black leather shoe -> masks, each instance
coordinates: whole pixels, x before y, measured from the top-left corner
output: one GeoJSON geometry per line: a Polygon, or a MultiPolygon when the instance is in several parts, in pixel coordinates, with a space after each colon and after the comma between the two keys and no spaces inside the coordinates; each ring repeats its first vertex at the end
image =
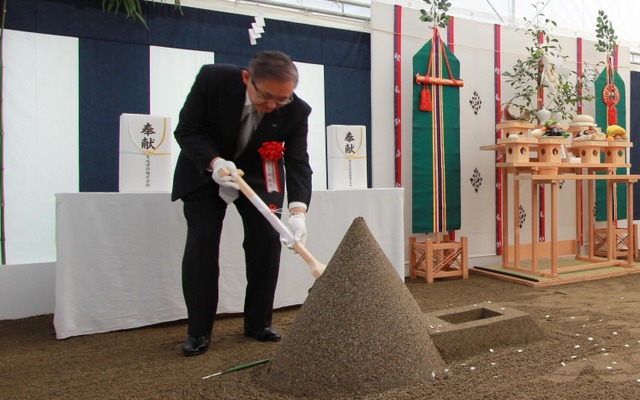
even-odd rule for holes
{"type": "Polygon", "coordinates": [[[277,342],[281,340],[281,334],[272,327],[268,327],[256,330],[252,330],[245,328],[244,333],[245,336],[255,338],[260,341],[265,342],[269,341],[272,342],[277,342]]]}
{"type": "Polygon", "coordinates": [[[182,345],[182,349],[184,356],[193,356],[203,354],[207,351],[210,343],[210,339],[206,336],[202,336],[198,337],[188,336],[184,343],[182,345]]]}

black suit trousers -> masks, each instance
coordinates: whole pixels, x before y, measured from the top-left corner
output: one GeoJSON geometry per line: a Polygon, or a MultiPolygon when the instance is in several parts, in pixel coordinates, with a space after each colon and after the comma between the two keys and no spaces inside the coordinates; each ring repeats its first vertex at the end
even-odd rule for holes
{"type": "MultiPolygon", "coordinates": [[[[220,241],[227,205],[218,195],[218,186],[212,182],[183,197],[183,209],[187,224],[187,236],[182,265],[182,287],[188,314],[188,334],[195,337],[211,335],[218,304],[218,293],[220,241]]],[[[266,219],[241,192],[234,203],[241,217],[244,233],[243,246],[245,257],[247,283],[244,308],[244,328],[252,331],[271,326],[273,304],[279,269],[281,249],[279,235],[266,219]]],[[[227,226],[226,229],[240,229],[236,226],[227,226]]],[[[276,206],[281,209],[282,204],[276,206]]]]}

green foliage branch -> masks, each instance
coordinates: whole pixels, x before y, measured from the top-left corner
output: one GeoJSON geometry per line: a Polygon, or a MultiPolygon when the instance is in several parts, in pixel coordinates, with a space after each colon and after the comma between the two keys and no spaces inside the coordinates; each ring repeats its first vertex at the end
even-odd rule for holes
{"type": "MultiPolygon", "coordinates": [[[[126,17],[140,21],[148,30],[148,26],[142,12],[142,0],[103,0],[102,5],[103,11],[116,15],[122,10],[126,13],[126,17]]],[[[181,0],[174,0],[176,10],[181,11],[181,0]]],[[[156,2],[152,0],[152,4],[156,2]]]]}
{"type": "MultiPolygon", "coordinates": [[[[519,112],[520,119],[533,121],[537,111],[545,107],[545,99],[551,111],[561,112],[563,119],[569,119],[574,107],[578,102],[591,100],[595,97],[588,93],[589,87],[584,79],[577,79],[577,71],[572,71],[566,76],[555,70],[556,65],[551,64],[549,60],[561,60],[560,65],[569,58],[562,53],[562,47],[558,39],[550,34],[550,30],[557,27],[557,22],[542,13],[545,3],[541,1],[531,5],[535,8],[535,14],[532,19],[524,18],[525,24],[524,33],[530,40],[530,44],[524,48],[528,54],[526,58],[518,58],[512,69],[502,72],[506,82],[514,89],[514,95],[505,106],[514,106],[519,112]],[[553,80],[553,90],[544,90],[549,88],[548,79],[544,80],[545,74],[553,80]],[[576,84],[572,83],[572,76],[576,76],[576,84]],[[545,59],[547,63],[547,71],[545,71],[545,59]],[[543,99],[540,95],[543,91],[545,95],[543,99]],[[543,37],[542,43],[539,38],[543,37]]],[[[588,76],[584,72],[582,76],[588,76]]],[[[546,121],[538,121],[542,124],[546,121]]],[[[586,66],[582,67],[586,70],[586,66]]]]}
{"type": "Polygon", "coordinates": [[[428,10],[424,9],[420,9],[421,16],[419,17],[422,22],[429,22],[433,23],[433,28],[444,28],[448,26],[451,16],[446,14],[451,6],[451,3],[445,0],[423,0],[428,6],[428,10]]]}
{"type": "Polygon", "coordinates": [[[611,21],[603,10],[598,10],[598,15],[596,21],[596,35],[597,41],[595,45],[596,50],[600,52],[606,52],[607,56],[611,56],[615,51],[618,38],[616,34],[611,21]]]}

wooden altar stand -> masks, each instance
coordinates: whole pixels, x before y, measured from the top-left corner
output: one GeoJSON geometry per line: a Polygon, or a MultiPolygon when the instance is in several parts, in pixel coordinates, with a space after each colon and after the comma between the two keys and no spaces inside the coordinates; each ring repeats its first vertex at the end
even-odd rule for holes
{"type": "Polygon", "coordinates": [[[616,168],[630,168],[626,161],[626,149],[632,146],[630,142],[613,140],[573,142],[571,146],[566,138],[529,138],[513,137],[498,140],[497,145],[481,146],[480,150],[490,150],[502,153],[501,161],[496,163],[502,173],[502,207],[504,211],[501,226],[504,241],[501,267],[473,268],[473,272],[536,287],[548,286],[636,273],[640,273],[640,267],[633,264],[637,251],[637,237],[635,225],[631,222],[624,228],[618,228],[614,218],[613,201],[607,201],[606,228],[596,229],[595,214],[587,211],[587,242],[584,247],[580,239],[584,229],[579,207],[576,207],[576,237],[572,240],[562,241],[558,240],[558,189],[560,184],[566,181],[576,181],[576,200],[585,201],[582,194],[585,186],[587,191],[585,211],[595,209],[595,181],[606,181],[607,193],[615,193],[616,185],[627,185],[627,216],[633,217],[633,183],[640,179],[640,175],[615,175],[616,168]],[[550,241],[540,242],[537,222],[531,224],[531,243],[521,243],[520,212],[521,184],[529,184],[531,188],[531,214],[536,216],[540,214],[539,189],[542,185],[550,188],[550,208],[547,212],[550,228],[550,241]],[[575,156],[571,163],[562,158],[562,154],[575,156]],[[509,193],[513,196],[513,204],[509,204],[509,193]],[[604,154],[604,162],[601,162],[600,154],[604,154]]]}

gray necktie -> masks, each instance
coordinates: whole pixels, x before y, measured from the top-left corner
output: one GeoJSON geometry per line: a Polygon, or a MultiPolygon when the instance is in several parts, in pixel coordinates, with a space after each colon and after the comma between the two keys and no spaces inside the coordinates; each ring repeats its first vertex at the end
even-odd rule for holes
{"type": "Polygon", "coordinates": [[[260,119],[260,114],[253,106],[249,104],[244,106],[241,119],[241,124],[238,137],[238,141],[236,150],[235,157],[237,157],[243,152],[252,136],[258,123],[260,119]]]}
{"type": "MultiPolygon", "coordinates": [[[[241,116],[241,122],[238,136],[238,140],[235,156],[236,158],[243,152],[251,137],[259,120],[259,112],[250,104],[244,106],[241,116]]],[[[219,191],[220,196],[227,204],[236,200],[239,195],[239,191],[225,186],[220,186],[219,191]]]]}

